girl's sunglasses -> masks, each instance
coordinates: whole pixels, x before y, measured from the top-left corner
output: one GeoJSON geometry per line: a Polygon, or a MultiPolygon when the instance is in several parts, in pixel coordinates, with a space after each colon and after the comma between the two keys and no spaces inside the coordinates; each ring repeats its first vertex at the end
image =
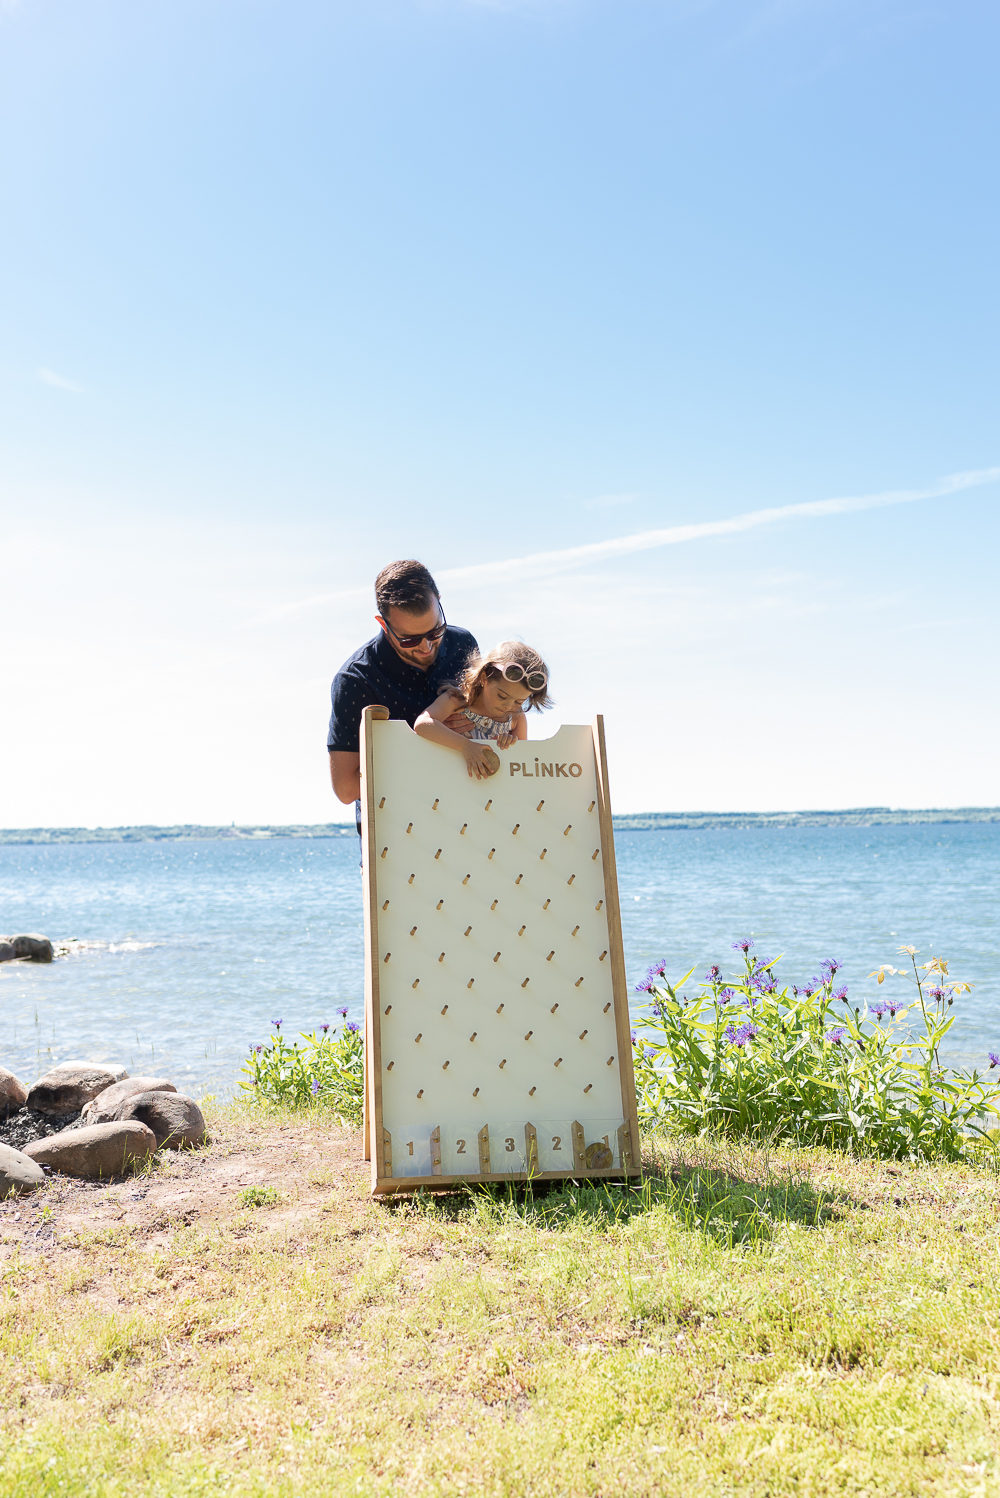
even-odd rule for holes
{"type": "Polygon", "coordinates": [[[519,663],[511,662],[495,668],[505,680],[512,683],[523,683],[532,692],[542,691],[547,686],[547,677],[545,671],[535,670],[526,671],[519,663]]]}

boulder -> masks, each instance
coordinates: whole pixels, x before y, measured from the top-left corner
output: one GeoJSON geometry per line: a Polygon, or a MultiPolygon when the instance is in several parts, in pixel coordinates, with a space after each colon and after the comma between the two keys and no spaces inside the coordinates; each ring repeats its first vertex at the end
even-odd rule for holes
{"type": "Polygon", "coordinates": [[[79,1061],[62,1063],[36,1081],[29,1090],[26,1100],[26,1106],[36,1112],[46,1115],[63,1115],[80,1112],[84,1106],[108,1087],[126,1077],[128,1072],[122,1067],[109,1067],[97,1062],[79,1061]]]}
{"type": "Polygon", "coordinates": [[[11,1114],[18,1112],[25,1103],[27,1096],[27,1090],[16,1076],[0,1065],[0,1121],[11,1114]]]}
{"type": "Polygon", "coordinates": [[[40,1166],[26,1154],[0,1143],[0,1201],[9,1196],[25,1194],[34,1190],[44,1184],[45,1176],[40,1166]]]}
{"type": "Polygon", "coordinates": [[[205,1120],[197,1103],[187,1095],[163,1091],[148,1091],[125,1098],[116,1108],[116,1117],[121,1120],[137,1120],[150,1128],[156,1136],[157,1149],[165,1147],[175,1149],[208,1142],[205,1120]]]}
{"type": "Polygon", "coordinates": [[[53,947],[51,942],[48,938],[38,934],[23,934],[12,937],[15,958],[26,958],[32,961],[47,963],[53,961],[53,947]]]}
{"type": "Polygon", "coordinates": [[[0,938],[0,962],[13,960],[16,956],[15,948],[12,942],[5,938],[0,938]]]}
{"type": "Polygon", "coordinates": [[[130,1097],[144,1092],[161,1092],[176,1093],[176,1086],[166,1078],[137,1077],[129,1076],[105,1089],[83,1108],[81,1119],[83,1125],[112,1121],[122,1116],[117,1111],[120,1104],[130,1097]]]}
{"type": "Polygon", "coordinates": [[[37,1141],[27,1146],[24,1152],[31,1160],[61,1173],[83,1179],[107,1179],[122,1174],[133,1162],[141,1162],[156,1151],[156,1137],[153,1131],[139,1121],[119,1121],[69,1129],[37,1141]]]}

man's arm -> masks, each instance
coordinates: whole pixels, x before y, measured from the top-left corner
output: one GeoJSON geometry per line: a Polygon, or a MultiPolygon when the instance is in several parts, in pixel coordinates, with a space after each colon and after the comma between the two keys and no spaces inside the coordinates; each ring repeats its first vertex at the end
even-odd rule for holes
{"type": "Polygon", "coordinates": [[[361,794],[360,753],[356,752],[332,750],[329,753],[331,780],[335,795],[344,803],[350,803],[359,799],[361,794]]]}

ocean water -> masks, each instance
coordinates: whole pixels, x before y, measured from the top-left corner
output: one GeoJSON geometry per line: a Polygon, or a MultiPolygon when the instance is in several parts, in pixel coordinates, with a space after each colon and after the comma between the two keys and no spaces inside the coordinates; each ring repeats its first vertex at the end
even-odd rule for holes
{"type": "MultiPolygon", "coordinates": [[[[276,838],[0,846],[0,932],[34,931],[80,944],[71,955],[46,966],[0,963],[0,1063],[28,1082],[57,1061],[84,1057],[122,1062],[131,1071],[166,1075],[194,1094],[232,1095],[250,1044],[264,1039],[278,1017],[286,1034],[311,1030],[345,1004],[354,1019],[362,1018],[363,940],[358,846],[354,837],[276,838]]],[[[631,987],[657,959],[677,978],[694,965],[697,980],[710,963],[736,964],[731,942],[749,934],[767,959],[781,953],[778,977],[801,983],[818,972],[822,958],[837,957],[853,1000],[876,992],[867,976],[879,963],[903,964],[896,951],[903,942],[950,961],[950,974],[978,985],[957,1004],[946,1057],[954,1064],[985,1066],[987,1050],[1000,1050],[1000,940],[997,929],[1000,823],[767,827],[617,832],[616,841],[625,952],[631,987]]]]}

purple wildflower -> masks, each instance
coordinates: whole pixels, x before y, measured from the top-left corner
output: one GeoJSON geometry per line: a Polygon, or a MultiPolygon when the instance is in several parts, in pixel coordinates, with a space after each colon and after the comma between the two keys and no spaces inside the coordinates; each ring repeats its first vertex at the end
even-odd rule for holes
{"type": "Polygon", "coordinates": [[[328,1032],[330,1028],[329,1022],[321,1022],[320,1028],[325,1035],[328,1032]]]}
{"type": "Polygon", "coordinates": [[[718,982],[721,977],[721,969],[717,964],[713,964],[706,973],[704,981],[712,983],[718,982]]]}
{"type": "Polygon", "coordinates": [[[283,1021],[280,1017],[276,1019],[272,1019],[271,1023],[276,1029],[280,1030],[283,1021]]]}
{"type": "Polygon", "coordinates": [[[728,1003],[732,1002],[735,996],[735,990],[729,987],[724,987],[719,994],[719,999],[728,1004],[728,1003]]]}
{"type": "Polygon", "coordinates": [[[846,1000],[848,991],[847,985],[843,985],[841,988],[834,992],[833,992],[831,996],[833,1000],[846,1000]]]}
{"type": "Polygon", "coordinates": [[[635,992],[640,993],[648,993],[652,991],[653,985],[650,977],[648,974],[635,985],[635,992]]]}
{"type": "Polygon", "coordinates": [[[261,1054],[264,1048],[262,1044],[255,1044],[251,1049],[257,1054],[261,1054]]]}
{"type": "Polygon", "coordinates": [[[746,955],[754,945],[753,939],[745,938],[731,944],[732,950],[740,950],[746,955]]]}
{"type": "Polygon", "coordinates": [[[657,1053],[655,1047],[648,1045],[643,1048],[642,1056],[645,1060],[650,1063],[655,1059],[657,1053]]]}
{"type": "Polygon", "coordinates": [[[889,1003],[884,1000],[880,999],[868,1005],[869,1015],[873,1016],[879,1022],[889,1010],[889,1003]]]}
{"type": "Polygon", "coordinates": [[[993,1052],[989,1052],[988,1057],[990,1065],[990,1070],[996,1067],[1000,1067],[1000,1054],[993,1052]]]}
{"type": "Polygon", "coordinates": [[[349,1021],[346,1026],[347,1033],[356,1033],[359,1031],[360,1027],[358,1023],[353,1021],[349,1021]]]}
{"type": "Polygon", "coordinates": [[[843,1044],[847,1033],[843,1027],[836,1027],[825,1034],[825,1038],[833,1044],[839,1046],[843,1044]]]}
{"type": "Polygon", "coordinates": [[[631,1042],[634,1047],[637,1042],[637,1032],[633,1029],[631,1032],[631,1042]]]}
{"type": "Polygon", "coordinates": [[[731,1023],[724,1033],[724,1037],[729,1043],[731,1047],[741,1048],[759,1033],[759,1027],[748,1021],[737,1027],[731,1023]]]}
{"type": "Polygon", "coordinates": [[[314,1078],[311,1084],[311,1091],[314,1097],[321,1091],[321,1085],[319,1080],[314,1078]]]}
{"type": "Polygon", "coordinates": [[[348,1013],[348,1008],[346,1005],[338,1008],[336,1012],[342,1019],[346,1020],[348,1013]]]}
{"type": "Polygon", "coordinates": [[[754,992],[742,997],[739,1001],[740,1008],[741,1007],[754,1009],[761,1001],[761,997],[759,993],[754,992]]]}
{"type": "Polygon", "coordinates": [[[835,974],[839,971],[843,964],[835,959],[826,959],[821,964],[821,968],[827,976],[831,981],[835,974]]]}

